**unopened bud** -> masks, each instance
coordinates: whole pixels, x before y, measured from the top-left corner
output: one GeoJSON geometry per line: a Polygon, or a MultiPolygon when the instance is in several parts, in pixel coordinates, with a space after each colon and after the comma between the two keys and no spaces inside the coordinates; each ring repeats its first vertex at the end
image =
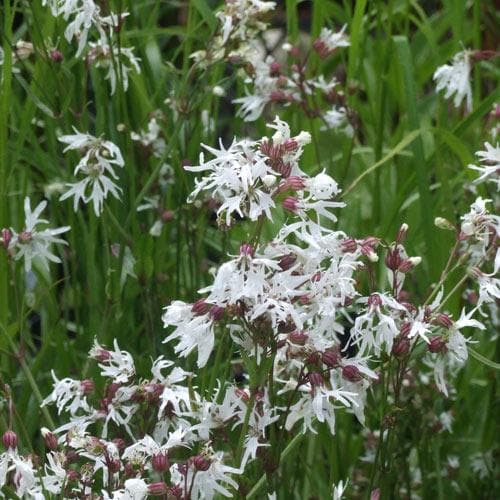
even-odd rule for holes
{"type": "Polygon", "coordinates": [[[379,294],[377,293],[372,293],[369,297],[367,302],[370,307],[380,307],[382,304],[382,300],[379,294]]]}
{"type": "Polygon", "coordinates": [[[403,339],[404,338],[408,337],[412,327],[412,325],[410,322],[406,322],[402,324],[400,330],[400,335],[403,339]]]}
{"type": "Polygon", "coordinates": [[[17,448],[18,440],[17,434],[13,431],[12,430],[8,430],[3,434],[2,439],[3,444],[7,450],[11,449],[13,450],[17,448]]]}
{"type": "Polygon", "coordinates": [[[279,75],[281,67],[281,66],[278,62],[274,61],[270,64],[269,68],[271,76],[272,75],[279,75]]]}
{"type": "Polygon", "coordinates": [[[53,451],[57,449],[58,445],[57,439],[55,435],[48,429],[44,427],[42,428],[41,429],[41,433],[47,448],[53,451]]]}
{"type": "Polygon", "coordinates": [[[148,485],[148,494],[152,495],[153,496],[162,496],[166,494],[169,490],[169,488],[165,482],[156,482],[148,485]]]}
{"type": "Polygon", "coordinates": [[[246,243],[243,243],[240,247],[239,253],[241,257],[242,256],[252,257],[254,253],[254,249],[253,248],[250,244],[246,243]]]}
{"type": "Polygon", "coordinates": [[[307,376],[309,382],[313,388],[317,386],[319,386],[323,385],[324,381],[323,375],[319,372],[309,372],[307,376]]]}
{"type": "Polygon", "coordinates": [[[10,242],[12,238],[12,232],[7,228],[5,228],[1,230],[1,242],[2,246],[6,249],[8,249],[10,242]]]}
{"type": "Polygon", "coordinates": [[[356,250],[358,245],[357,244],[355,240],[351,238],[347,238],[341,242],[341,248],[344,253],[354,253],[356,250]]]}
{"type": "Polygon", "coordinates": [[[210,462],[208,459],[201,455],[197,455],[191,459],[192,463],[195,468],[200,471],[207,471],[210,467],[210,462]]]}
{"type": "Polygon", "coordinates": [[[193,314],[198,315],[203,315],[209,312],[212,306],[212,305],[208,303],[203,299],[200,299],[194,303],[191,307],[191,310],[193,314]]]}
{"type": "Polygon", "coordinates": [[[289,334],[289,340],[294,344],[304,346],[307,341],[309,337],[310,336],[303,331],[295,331],[289,334]]]}
{"type": "Polygon", "coordinates": [[[50,57],[53,62],[59,63],[63,61],[64,57],[62,52],[56,49],[55,49],[50,52],[50,57]]]}
{"type": "Polygon", "coordinates": [[[163,472],[167,471],[170,467],[170,464],[169,459],[167,453],[159,453],[152,456],[152,469],[158,472],[163,472]]]}
{"type": "Polygon", "coordinates": [[[278,264],[283,271],[289,270],[295,263],[297,259],[297,257],[293,254],[289,254],[284,256],[280,259],[278,264]]]}
{"type": "Polygon", "coordinates": [[[89,394],[93,392],[95,387],[95,385],[93,381],[89,379],[85,379],[80,382],[80,384],[81,388],[84,394],[89,394]]]}
{"type": "Polygon", "coordinates": [[[396,242],[399,244],[403,243],[405,241],[408,229],[408,224],[404,223],[400,226],[396,238],[396,242]]]}
{"type": "Polygon", "coordinates": [[[211,317],[213,321],[218,321],[222,319],[226,310],[222,307],[218,306],[213,306],[210,310],[210,317],[211,317]]]}
{"type": "Polygon", "coordinates": [[[300,204],[299,202],[296,198],[292,197],[287,197],[283,200],[282,204],[283,208],[291,212],[298,212],[296,211],[300,208],[300,204]]]}
{"type": "Polygon", "coordinates": [[[394,271],[398,270],[399,267],[402,261],[399,250],[396,248],[394,248],[389,250],[386,256],[385,261],[386,267],[391,270],[394,271]]]}
{"type": "Polygon", "coordinates": [[[356,366],[352,365],[347,365],[342,368],[342,377],[347,380],[353,382],[357,382],[361,381],[363,377],[360,371],[356,366]]]}
{"type": "Polygon", "coordinates": [[[174,218],[174,212],[171,210],[162,210],[160,216],[163,222],[168,222],[173,220],[174,218]]]}
{"type": "Polygon", "coordinates": [[[118,459],[113,459],[108,462],[108,468],[111,473],[115,473],[120,471],[121,467],[121,461],[118,459]]]}
{"type": "Polygon", "coordinates": [[[327,366],[330,368],[334,368],[338,366],[340,361],[341,361],[341,355],[339,349],[333,348],[332,348],[325,350],[322,354],[322,362],[327,366]]]}
{"type": "Polygon", "coordinates": [[[416,256],[418,257],[411,257],[402,261],[398,268],[398,271],[402,273],[406,273],[410,271],[420,263],[422,259],[421,258],[421,257],[416,256]]]}
{"type": "Polygon", "coordinates": [[[448,329],[452,327],[454,323],[452,319],[447,314],[443,313],[439,313],[434,319],[433,323],[441,326],[448,329]]]}
{"type": "Polygon", "coordinates": [[[428,346],[429,351],[433,353],[443,353],[447,351],[447,345],[445,340],[440,336],[435,336],[430,339],[428,346]]]}
{"type": "Polygon", "coordinates": [[[401,338],[394,343],[391,352],[397,357],[402,357],[406,355],[409,351],[410,346],[410,342],[409,339],[405,338],[401,338]]]}

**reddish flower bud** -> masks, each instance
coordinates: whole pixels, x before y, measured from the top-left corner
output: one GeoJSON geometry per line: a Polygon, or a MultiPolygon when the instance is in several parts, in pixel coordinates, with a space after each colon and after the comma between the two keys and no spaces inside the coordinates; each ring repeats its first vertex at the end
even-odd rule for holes
{"type": "Polygon", "coordinates": [[[110,359],[111,355],[110,351],[107,350],[102,348],[99,348],[94,356],[93,355],[94,359],[100,362],[104,362],[110,359]]]}
{"type": "Polygon", "coordinates": [[[323,385],[324,381],[323,376],[320,372],[309,372],[307,376],[309,382],[313,388],[317,386],[319,386],[323,385]]]}
{"type": "MultiPolygon", "coordinates": [[[[296,140],[292,138],[289,138],[284,142],[282,146],[285,151],[288,152],[293,152],[297,150],[298,148],[298,144],[296,140]]],[[[294,176],[301,180],[303,183],[303,179],[300,177],[294,176]]]]}
{"type": "Polygon", "coordinates": [[[355,240],[351,238],[346,238],[348,239],[343,240],[341,244],[341,248],[344,253],[354,253],[356,250],[358,245],[357,244],[355,240]]]}
{"type": "Polygon", "coordinates": [[[222,307],[213,305],[210,311],[209,315],[213,321],[218,321],[222,319],[226,310],[222,307]]]}
{"type": "Polygon", "coordinates": [[[70,469],[66,471],[68,481],[75,481],[79,480],[80,476],[78,472],[76,470],[70,469]]]}
{"type": "Polygon", "coordinates": [[[58,445],[57,439],[55,435],[48,429],[42,427],[41,432],[41,433],[45,443],[45,445],[48,449],[53,451],[57,449],[58,445]]]}
{"type": "Polygon", "coordinates": [[[167,471],[170,467],[170,463],[169,461],[168,454],[166,453],[159,453],[152,456],[152,466],[155,471],[159,472],[163,472],[167,471]]]}
{"type": "Polygon", "coordinates": [[[174,485],[168,489],[167,496],[167,498],[173,497],[174,498],[180,499],[183,495],[183,490],[181,486],[179,485],[174,485]]]}
{"type": "Polygon", "coordinates": [[[380,498],[380,490],[381,489],[377,488],[373,490],[372,491],[370,495],[370,500],[379,500],[380,498]]]}
{"type": "Polygon", "coordinates": [[[210,462],[208,459],[201,455],[197,455],[191,459],[191,462],[196,469],[200,471],[207,471],[210,467],[210,462]]]}
{"type": "Polygon", "coordinates": [[[114,383],[109,384],[106,389],[106,397],[108,400],[112,400],[115,396],[118,390],[121,386],[121,384],[112,382],[114,383]]]}
{"type": "Polygon", "coordinates": [[[85,379],[80,382],[81,386],[81,388],[84,394],[89,394],[93,392],[95,387],[95,385],[93,381],[89,379],[85,379]]]}
{"type": "Polygon", "coordinates": [[[318,282],[320,281],[322,277],[322,273],[319,271],[318,270],[311,278],[311,282],[318,282]]]}
{"type": "Polygon", "coordinates": [[[452,319],[448,315],[443,313],[439,313],[434,319],[433,323],[441,326],[448,329],[452,327],[454,323],[452,319]]]}
{"type": "Polygon", "coordinates": [[[111,473],[115,473],[120,471],[121,467],[121,461],[118,459],[113,459],[108,462],[108,468],[111,473]]]}
{"type": "Polygon", "coordinates": [[[191,310],[193,314],[198,315],[203,315],[209,312],[212,307],[212,305],[208,303],[203,299],[200,299],[193,304],[192,305],[191,310]]]}
{"type": "Polygon", "coordinates": [[[64,57],[61,51],[55,49],[50,52],[50,56],[51,60],[57,63],[59,63],[63,61],[64,57]]]}
{"type": "Polygon", "coordinates": [[[168,485],[164,482],[156,482],[148,485],[148,493],[153,496],[162,496],[166,494],[169,490],[168,485]]]}
{"type": "Polygon", "coordinates": [[[361,381],[363,377],[360,371],[356,366],[352,365],[347,365],[342,368],[342,377],[347,380],[353,382],[357,382],[361,381]]]}
{"type": "Polygon", "coordinates": [[[389,250],[387,254],[385,259],[385,263],[387,268],[393,271],[397,270],[401,263],[402,259],[401,259],[399,250],[396,248],[389,250]]]}
{"type": "Polygon", "coordinates": [[[408,354],[410,346],[410,342],[409,339],[405,338],[401,338],[394,343],[392,349],[391,353],[397,357],[403,357],[407,354],[408,354]]]}
{"type": "Polygon", "coordinates": [[[10,242],[12,238],[12,232],[7,228],[5,228],[1,230],[1,237],[2,245],[6,250],[9,246],[10,242]]]}
{"type": "Polygon", "coordinates": [[[405,241],[408,229],[408,225],[405,223],[403,223],[400,227],[397,234],[396,238],[396,242],[399,244],[403,243],[405,241]]]}
{"type": "Polygon", "coordinates": [[[243,243],[240,247],[239,254],[240,252],[240,256],[244,256],[251,257],[254,255],[254,251],[253,247],[249,244],[247,243],[243,243]]]}
{"type": "Polygon", "coordinates": [[[428,345],[428,350],[433,353],[445,353],[447,350],[447,345],[445,340],[440,336],[435,336],[430,339],[430,343],[428,345]]]}
{"type": "Polygon", "coordinates": [[[342,358],[340,352],[341,351],[337,348],[332,348],[325,350],[322,354],[322,360],[324,364],[330,368],[334,368],[338,366],[342,358]]]}
{"type": "Polygon", "coordinates": [[[287,197],[283,200],[282,204],[283,208],[291,212],[297,212],[300,207],[300,203],[298,199],[293,197],[287,197]]]}
{"type": "Polygon", "coordinates": [[[287,97],[285,93],[281,90],[273,90],[270,94],[270,100],[276,102],[280,102],[287,101],[287,97]]]}
{"type": "Polygon", "coordinates": [[[298,176],[288,176],[285,180],[281,182],[278,189],[280,193],[288,190],[299,191],[305,188],[305,181],[302,177],[298,176]]]}
{"type": "Polygon", "coordinates": [[[300,51],[298,47],[294,46],[290,48],[289,53],[292,57],[298,57],[300,55],[300,51]]]}
{"type": "Polygon", "coordinates": [[[13,431],[12,430],[8,430],[3,434],[2,439],[3,444],[7,450],[11,449],[13,450],[17,448],[18,440],[17,434],[13,431]]]}
{"type": "Polygon", "coordinates": [[[402,324],[400,330],[400,335],[402,338],[406,338],[410,332],[412,327],[412,325],[410,322],[406,322],[402,324]]]}
{"type": "Polygon", "coordinates": [[[367,302],[370,307],[379,307],[382,305],[382,301],[379,294],[375,293],[374,293],[370,295],[367,302]]]}
{"type": "Polygon", "coordinates": [[[276,76],[280,73],[281,67],[281,66],[278,62],[274,61],[270,64],[270,66],[269,67],[271,75],[276,76]]]}
{"type": "Polygon", "coordinates": [[[283,271],[289,270],[295,263],[297,259],[297,257],[293,254],[290,254],[283,256],[278,263],[280,267],[283,271]]]}
{"type": "Polygon", "coordinates": [[[18,238],[21,243],[27,243],[31,241],[32,237],[32,233],[29,231],[21,231],[23,232],[19,233],[18,238]]]}
{"type": "Polygon", "coordinates": [[[247,402],[250,400],[250,396],[249,395],[245,390],[237,388],[236,390],[235,388],[235,395],[244,401],[247,402]]]}
{"type": "Polygon", "coordinates": [[[163,222],[168,222],[174,219],[174,212],[171,210],[162,210],[160,215],[163,222]]]}
{"type": "Polygon", "coordinates": [[[303,331],[295,331],[291,333],[290,333],[288,337],[290,341],[294,344],[304,346],[307,341],[309,337],[310,336],[303,331]]]}
{"type": "Polygon", "coordinates": [[[114,438],[112,441],[118,449],[119,451],[123,451],[126,447],[126,443],[124,439],[120,438],[114,438]]]}
{"type": "Polygon", "coordinates": [[[124,467],[124,472],[126,477],[132,478],[136,477],[136,472],[133,465],[130,463],[126,463],[124,467]]]}

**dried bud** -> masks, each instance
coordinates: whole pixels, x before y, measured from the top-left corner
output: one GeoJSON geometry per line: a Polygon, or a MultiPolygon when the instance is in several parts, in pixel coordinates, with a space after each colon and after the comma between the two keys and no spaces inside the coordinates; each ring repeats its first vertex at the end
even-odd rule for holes
{"type": "Polygon", "coordinates": [[[294,344],[304,346],[307,341],[309,337],[310,336],[303,331],[295,331],[291,333],[290,333],[288,339],[294,344]]]}
{"type": "Polygon", "coordinates": [[[295,263],[297,259],[297,256],[293,254],[290,254],[283,256],[278,263],[280,267],[283,271],[289,270],[295,263]]]}
{"type": "Polygon", "coordinates": [[[347,365],[342,368],[342,377],[347,380],[353,382],[357,382],[361,381],[363,377],[360,371],[356,366],[352,365],[347,365]]]}
{"type": "Polygon", "coordinates": [[[165,482],[156,482],[148,485],[148,494],[152,495],[153,496],[162,496],[166,494],[170,490],[165,482]]]}
{"type": "Polygon", "coordinates": [[[8,430],[3,434],[2,439],[2,441],[4,446],[7,450],[11,449],[13,450],[17,448],[18,440],[17,434],[13,431],[12,430],[8,430]]]}
{"type": "Polygon", "coordinates": [[[213,321],[218,321],[222,319],[226,310],[222,307],[213,305],[209,314],[213,321]]]}
{"type": "Polygon", "coordinates": [[[49,449],[53,451],[57,449],[58,445],[57,439],[55,435],[48,429],[44,427],[42,428],[41,429],[41,433],[45,443],[45,446],[49,449]]]}
{"type": "Polygon", "coordinates": [[[440,336],[433,336],[430,340],[428,347],[429,351],[433,353],[445,353],[447,350],[447,345],[445,340],[440,336]]]}
{"type": "Polygon", "coordinates": [[[207,471],[210,467],[210,462],[208,459],[201,455],[197,455],[191,459],[191,462],[196,469],[200,471],[207,471]]]}
{"type": "Polygon", "coordinates": [[[196,315],[199,316],[199,315],[203,315],[209,312],[212,307],[212,305],[208,303],[203,299],[200,299],[194,303],[191,308],[191,312],[196,315]]]}
{"type": "Polygon", "coordinates": [[[166,453],[159,453],[152,456],[152,464],[153,470],[157,471],[158,472],[163,472],[167,471],[170,467],[170,463],[169,461],[168,454],[166,453]]]}

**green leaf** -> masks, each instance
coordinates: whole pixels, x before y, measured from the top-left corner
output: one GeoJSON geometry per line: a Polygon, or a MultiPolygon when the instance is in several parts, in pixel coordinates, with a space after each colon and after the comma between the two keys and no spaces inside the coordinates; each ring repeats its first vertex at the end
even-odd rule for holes
{"type": "Polygon", "coordinates": [[[485,365],[491,368],[498,370],[500,370],[500,363],[497,363],[492,361],[480,354],[469,346],[467,347],[468,351],[473,358],[485,365]]]}
{"type": "Polygon", "coordinates": [[[209,26],[212,31],[216,29],[217,23],[217,19],[212,10],[208,5],[205,0],[192,0],[193,4],[205,21],[209,26]]]}

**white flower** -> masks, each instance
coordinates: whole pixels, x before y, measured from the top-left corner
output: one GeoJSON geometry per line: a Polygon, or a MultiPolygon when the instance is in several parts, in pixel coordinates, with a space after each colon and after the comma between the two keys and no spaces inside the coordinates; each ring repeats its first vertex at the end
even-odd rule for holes
{"type": "Polygon", "coordinates": [[[9,244],[9,250],[14,251],[14,259],[17,260],[24,258],[24,265],[26,272],[30,271],[33,263],[38,264],[44,269],[48,271],[49,267],[49,261],[58,263],[61,262],[60,258],[53,254],[50,250],[51,245],[55,243],[67,244],[67,242],[57,236],[70,230],[69,226],[60,227],[55,229],[50,229],[38,230],[37,226],[41,224],[48,224],[48,221],[40,218],[41,213],[47,205],[47,201],[42,201],[32,212],[30,198],[26,197],[24,201],[25,223],[24,229],[19,233],[12,229],[12,237],[9,244]]]}
{"type": "Polygon", "coordinates": [[[348,480],[344,485],[343,481],[339,481],[339,482],[336,486],[334,483],[333,487],[332,496],[332,500],[342,500],[342,495],[343,497],[344,492],[348,485],[348,480]]]}
{"type": "Polygon", "coordinates": [[[332,54],[335,50],[341,47],[346,47],[350,45],[349,38],[345,32],[347,25],[344,25],[341,30],[337,33],[328,28],[322,28],[319,37],[315,40],[313,45],[315,49],[319,54],[323,58],[328,56],[332,54]]]}
{"type": "Polygon", "coordinates": [[[139,133],[131,132],[131,139],[139,142],[145,147],[151,147],[154,157],[161,158],[164,154],[166,149],[166,145],[165,141],[161,135],[162,131],[156,119],[154,117],[148,122],[147,129],[148,130],[144,130],[139,133]]]}
{"type": "Polygon", "coordinates": [[[89,357],[99,360],[98,366],[101,368],[101,375],[112,379],[114,383],[127,383],[135,374],[135,368],[132,356],[126,351],[121,351],[119,347],[116,339],[114,339],[114,351],[111,351],[104,348],[94,339],[94,345],[89,353],[89,357]]]}
{"type": "Polygon", "coordinates": [[[96,67],[101,67],[108,70],[105,78],[110,80],[111,90],[111,96],[116,92],[117,82],[121,82],[123,86],[123,90],[127,91],[129,84],[129,75],[133,70],[137,73],[141,72],[140,64],[140,59],[134,55],[134,47],[123,47],[115,45],[110,46],[102,38],[96,43],[89,43],[90,50],[87,56],[87,60],[91,62],[95,62],[96,67]]]}
{"type": "Polygon", "coordinates": [[[74,129],[76,134],[60,136],[59,141],[69,145],[63,151],[76,150],[82,150],[83,156],[74,171],[74,175],[81,173],[87,176],[82,181],[72,184],[66,184],[70,189],[59,198],[63,200],[73,196],[74,200],[73,205],[76,212],[80,199],[85,203],[92,201],[96,216],[101,215],[103,208],[103,203],[109,192],[118,200],[121,189],[107,176],[118,179],[113,166],[124,167],[124,161],[120,149],[113,143],[87,134],[81,133],[74,129]]]}
{"type": "Polygon", "coordinates": [[[476,156],[480,157],[483,165],[479,166],[473,165],[469,165],[469,168],[477,171],[481,173],[480,177],[479,177],[473,182],[477,184],[487,181],[494,182],[497,186],[497,191],[500,191],[500,148],[498,144],[494,147],[486,141],[485,146],[486,150],[482,151],[476,152],[476,156]]]}
{"type": "Polygon", "coordinates": [[[44,399],[41,405],[42,406],[53,403],[55,403],[58,409],[59,415],[68,406],[71,415],[75,415],[80,408],[87,412],[91,411],[86,398],[84,386],[81,381],[67,378],[60,380],[56,377],[54,370],[51,370],[52,377],[54,381],[53,392],[48,397],[44,399]]]}
{"type": "Polygon", "coordinates": [[[445,95],[446,100],[455,94],[453,105],[458,108],[465,97],[466,103],[466,109],[471,111],[472,105],[472,93],[469,78],[471,69],[470,62],[470,51],[465,50],[456,54],[453,58],[451,65],[444,65],[437,68],[432,79],[436,81],[436,89],[438,92],[444,89],[446,90],[445,95]]]}
{"type": "Polygon", "coordinates": [[[306,187],[309,191],[312,196],[317,200],[325,200],[334,198],[340,191],[337,182],[323,171],[322,173],[318,174],[313,178],[306,181],[306,187]]]}

